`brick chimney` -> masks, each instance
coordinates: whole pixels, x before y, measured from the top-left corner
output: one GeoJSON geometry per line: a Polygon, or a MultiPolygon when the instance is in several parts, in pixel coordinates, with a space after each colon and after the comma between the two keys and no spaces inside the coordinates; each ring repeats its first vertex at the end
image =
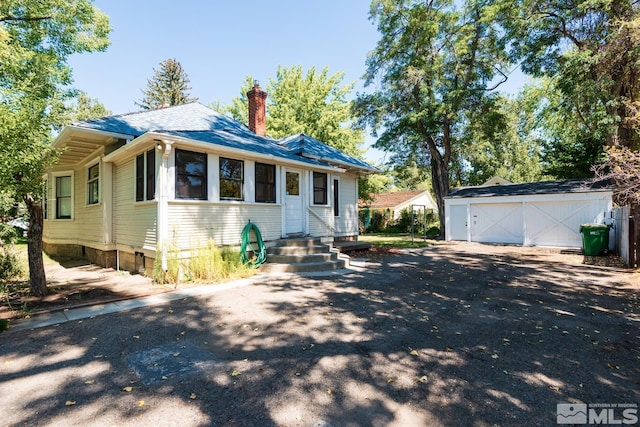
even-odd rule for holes
{"type": "Polygon", "coordinates": [[[262,136],[266,136],[266,103],[267,93],[262,90],[257,79],[254,83],[254,87],[247,93],[248,103],[248,125],[251,130],[258,135],[262,136]]]}

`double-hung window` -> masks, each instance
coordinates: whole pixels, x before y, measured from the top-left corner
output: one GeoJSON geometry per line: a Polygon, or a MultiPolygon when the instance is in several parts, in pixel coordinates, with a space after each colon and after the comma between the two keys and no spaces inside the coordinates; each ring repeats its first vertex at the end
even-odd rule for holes
{"type": "Polygon", "coordinates": [[[153,200],[155,199],[155,172],[156,174],[155,150],[153,149],[136,156],[136,201],[153,200]]]}
{"type": "Polygon", "coordinates": [[[99,163],[88,168],[87,191],[87,205],[90,205],[99,203],[99,176],[100,172],[99,163]]]}
{"type": "Polygon", "coordinates": [[[225,200],[244,200],[243,192],[244,176],[244,161],[220,157],[220,199],[225,200]]]}
{"type": "Polygon", "coordinates": [[[207,200],[207,157],[206,153],[201,153],[177,149],[175,152],[176,174],[176,199],[186,199],[207,200]]]}
{"type": "Polygon", "coordinates": [[[72,217],[72,176],[56,176],[55,180],[56,200],[56,212],[55,219],[71,219],[72,217]]]}
{"type": "Polygon", "coordinates": [[[265,203],[276,203],[275,165],[264,164],[255,162],[255,180],[256,184],[255,193],[255,201],[265,203]]]}
{"type": "Polygon", "coordinates": [[[327,190],[328,192],[327,183],[327,174],[325,173],[313,172],[313,200],[315,205],[327,205],[327,190]]]}

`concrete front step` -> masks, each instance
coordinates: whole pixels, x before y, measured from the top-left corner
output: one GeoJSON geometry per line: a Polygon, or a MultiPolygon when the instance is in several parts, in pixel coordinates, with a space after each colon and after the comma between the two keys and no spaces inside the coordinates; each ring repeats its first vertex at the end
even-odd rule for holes
{"type": "Polygon", "coordinates": [[[321,244],[316,245],[302,246],[277,246],[269,247],[267,251],[269,255],[309,255],[314,254],[329,253],[331,248],[329,245],[321,244]]]}
{"type": "Polygon", "coordinates": [[[266,262],[267,263],[261,265],[260,270],[261,272],[274,273],[295,273],[314,272],[338,270],[346,267],[346,261],[343,259],[338,259],[336,260],[321,262],[285,263],[287,264],[266,262]]]}
{"type": "Polygon", "coordinates": [[[281,255],[279,254],[268,254],[268,262],[271,263],[283,264],[302,263],[318,263],[332,261],[338,259],[338,253],[336,252],[327,253],[326,251],[322,253],[304,254],[281,255]]]}
{"type": "Polygon", "coordinates": [[[274,273],[275,272],[305,272],[328,271],[345,268],[348,264],[348,257],[339,255],[339,252],[332,249],[331,245],[323,244],[319,238],[292,238],[279,240],[275,245],[267,248],[267,262],[260,267],[261,271],[274,273]]]}

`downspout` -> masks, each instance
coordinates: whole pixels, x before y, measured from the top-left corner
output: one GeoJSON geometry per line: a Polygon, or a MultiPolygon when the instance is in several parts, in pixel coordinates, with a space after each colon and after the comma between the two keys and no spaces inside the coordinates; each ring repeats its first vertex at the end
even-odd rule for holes
{"type": "Polygon", "coordinates": [[[160,246],[161,254],[161,265],[164,272],[168,272],[166,243],[168,240],[168,172],[169,168],[168,163],[168,159],[171,152],[172,141],[161,140],[156,142],[156,147],[162,154],[159,169],[157,186],[158,192],[157,219],[157,235],[156,250],[160,246]]]}

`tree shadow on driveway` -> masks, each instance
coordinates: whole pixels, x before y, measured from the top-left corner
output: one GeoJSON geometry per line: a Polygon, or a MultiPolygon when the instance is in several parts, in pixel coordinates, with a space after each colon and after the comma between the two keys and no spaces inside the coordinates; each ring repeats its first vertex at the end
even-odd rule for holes
{"type": "Polygon", "coordinates": [[[6,333],[0,336],[0,409],[7,424],[104,425],[127,423],[165,425],[312,425],[355,426],[378,425],[555,425],[557,403],[640,403],[638,292],[620,282],[621,274],[614,271],[514,255],[509,250],[473,254],[445,246],[382,258],[379,264],[357,271],[326,277],[286,276],[204,297],[187,299],[164,305],[98,317],[24,333],[6,333]],[[198,359],[210,357],[203,369],[167,375],[157,382],[144,381],[129,363],[133,354],[169,347],[167,357],[184,358],[182,352],[197,348],[198,359]]]}

